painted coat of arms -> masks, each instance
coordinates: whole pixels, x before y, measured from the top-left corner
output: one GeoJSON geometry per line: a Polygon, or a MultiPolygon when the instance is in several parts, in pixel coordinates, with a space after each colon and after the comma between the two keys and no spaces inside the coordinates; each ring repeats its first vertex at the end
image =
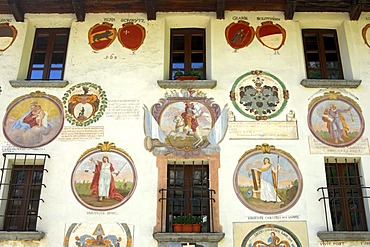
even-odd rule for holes
{"type": "Polygon", "coordinates": [[[283,83],[276,77],[266,72],[255,70],[247,73],[239,77],[234,83],[230,94],[230,98],[235,108],[246,117],[258,120],[264,120],[278,116],[284,108],[286,106],[289,95],[288,91],[283,83]]]}
{"type": "Polygon", "coordinates": [[[105,92],[100,86],[89,82],[85,82],[76,85],[70,88],[64,95],[62,99],[63,101],[66,117],[67,121],[77,126],[87,126],[96,121],[103,115],[105,110],[107,106],[107,100],[105,92]]]}
{"type": "Polygon", "coordinates": [[[255,32],[253,27],[251,27],[249,23],[244,21],[238,21],[237,23],[233,23],[229,24],[225,31],[225,33],[226,39],[229,45],[236,50],[247,46],[252,42],[254,38],[255,32]]]}
{"type": "Polygon", "coordinates": [[[220,107],[204,95],[199,91],[183,89],[182,97],[167,95],[166,99],[161,99],[160,103],[153,105],[151,114],[147,107],[144,107],[145,112],[144,127],[146,138],[145,144],[147,150],[152,151],[154,147],[161,147],[167,152],[173,152],[174,150],[188,152],[203,149],[209,146],[217,149],[218,143],[222,141],[227,129],[228,117],[228,108],[226,107],[221,111],[220,107]]]}
{"type": "Polygon", "coordinates": [[[145,28],[138,24],[134,24],[130,22],[128,23],[124,23],[118,32],[118,37],[119,41],[123,47],[127,48],[133,51],[135,51],[141,46],[145,39],[146,35],[146,33],[145,28]]]}
{"type": "Polygon", "coordinates": [[[45,94],[45,93],[38,91],[16,98],[8,107],[3,122],[3,129],[4,135],[8,140],[12,144],[19,147],[32,148],[43,146],[49,143],[56,138],[62,129],[64,124],[64,116],[62,108],[62,104],[59,99],[54,96],[45,94]]]}
{"type": "Polygon", "coordinates": [[[115,28],[113,28],[113,24],[105,22],[101,23],[103,24],[96,24],[92,27],[90,29],[88,33],[88,38],[90,46],[95,50],[101,50],[106,48],[110,46],[116,38],[117,32],[115,28]]]}
{"type": "Polygon", "coordinates": [[[308,123],[311,133],[321,142],[327,145],[335,147],[343,147],[352,145],[361,138],[365,127],[364,120],[361,109],[357,103],[349,97],[345,96],[338,92],[329,91],[323,94],[325,95],[313,99],[309,106],[308,113],[308,123]]]}
{"type": "Polygon", "coordinates": [[[17,35],[17,31],[16,28],[8,23],[0,23],[0,51],[4,51],[10,47],[15,40],[17,35]]]}

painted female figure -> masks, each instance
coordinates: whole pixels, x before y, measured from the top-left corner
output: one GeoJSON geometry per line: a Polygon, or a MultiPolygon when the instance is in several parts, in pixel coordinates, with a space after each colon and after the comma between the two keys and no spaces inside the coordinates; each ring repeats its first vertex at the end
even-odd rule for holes
{"type": "MultiPolygon", "coordinates": [[[[92,158],[89,160],[95,163],[95,169],[94,174],[90,188],[93,195],[99,195],[99,201],[103,201],[103,198],[109,199],[111,198],[115,199],[119,201],[123,200],[124,197],[119,193],[115,187],[113,175],[114,173],[114,169],[113,165],[109,161],[108,156],[103,156],[101,161],[96,161],[92,158]]],[[[119,172],[115,173],[118,175],[119,172]]]]}
{"type": "Polygon", "coordinates": [[[257,174],[259,182],[260,192],[260,199],[266,202],[281,202],[281,198],[280,200],[278,193],[277,195],[277,173],[279,169],[279,163],[276,170],[270,162],[270,158],[266,157],[263,160],[263,166],[257,169],[257,174]]]}

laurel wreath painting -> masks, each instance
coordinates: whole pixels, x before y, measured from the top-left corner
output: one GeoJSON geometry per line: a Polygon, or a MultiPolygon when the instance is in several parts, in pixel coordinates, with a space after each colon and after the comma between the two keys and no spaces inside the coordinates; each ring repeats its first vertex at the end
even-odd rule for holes
{"type": "Polygon", "coordinates": [[[132,195],[136,187],[136,182],[137,178],[136,171],[134,164],[130,156],[122,149],[116,147],[114,143],[104,142],[105,143],[100,143],[94,148],[88,150],[82,154],[75,167],[72,174],[71,184],[73,192],[76,198],[81,204],[90,209],[97,210],[109,210],[117,207],[125,203],[132,195]]]}
{"type": "Polygon", "coordinates": [[[289,98],[289,93],[283,82],[273,75],[263,71],[256,70],[247,73],[239,77],[233,84],[230,94],[230,98],[235,108],[246,117],[258,120],[266,120],[275,117],[280,114],[285,107],[289,98]]]}
{"type": "Polygon", "coordinates": [[[311,133],[321,142],[327,145],[335,147],[344,147],[352,145],[360,139],[364,131],[364,121],[360,106],[355,101],[348,97],[343,95],[339,92],[330,91],[325,93],[323,95],[313,99],[308,108],[308,123],[311,133]]]}
{"type": "Polygon", "coordinates": [[[303,184],[302,177],[295,159],[288,153],[282,150],[277,149],[273,146],[265,143],[256,147],[256,148],[246,151],[240,159],[237,167],[234,173],[234,189],[240,201],[248,208],[256,212],[267,214],[274,214],[284,212],[293,206],[298,200],[301,194],[303,184]]]}
{"type": "Polygon", "coordinates": [[[107,107],[107,98],[106,93],[99,85],[92,83],[88,82],[84,82],[71,87],[64,95],[62,99],[65,111],[67,121],[74,125],[79,126],[87,126],[93,123],[98,121],[100,117],[102,117],[107,107]]]}

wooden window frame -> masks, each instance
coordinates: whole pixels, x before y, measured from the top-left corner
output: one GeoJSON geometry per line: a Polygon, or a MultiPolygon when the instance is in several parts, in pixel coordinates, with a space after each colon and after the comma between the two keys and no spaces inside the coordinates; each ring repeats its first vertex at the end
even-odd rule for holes
{"type": "Polygon", "coordinates": [[[336,30],[328,29],[302,29],[302,35],[305,57],[306,68],[307,78],[310,79],[343,79],[343,70],[341,60],[340,52],[336,30]],[[334,46],[336,50],[325,50],[324,46],[324,42],[323,38],[325,34],[333,35],[335,42],[334,46]],[[317,68],[310,68],[309,64],[308,55],[310,53],[318,53],[320,66],[317,68]],[[338,68],[327,68],[326,54],[331,54],[336,54],[337,59],[338,63],[338,68]],[[315,35],[317,43],[317,49],[309,50],[307,48],[306,41],[305,39],[306,35],[315,35]],[[311,78],[309,71],[316,71],[314,70],[320,71],[321,78],[311,78]],[[338,78],[330,78],[329,73],[330,70],[339,72],[338,78]]]}
{"type": "Polygon", "coordinates": [[[169,78],[174,79],[173,74],[179,69],[173,68],[173,54],[178,53],[184,53],[184,73],[188,73],[195,70],[201,72],[202,76],[202,80],[206,78],[206,38],[205,29],[199,28],[178,28],[176,29],[171,29],[170,50],[170,61],[169,78]],[[192,68],[191,55],[194,53],[201,53],[203,57],[203,65],[202,69],[192,68]],[[191,45],[191,36],[202,36],[203,38],[202,50],[192,50],[191,45]],[[173,46],[173,36],[184,36],[184,50],[175,50],[173,46]]]}
{"type": "Polygon", "coordinates": [[[30,80],[62,80],[64,77],[67,50],[69,38],[70,28],[37,28],[36,31],[33,46],[28,72],[27,79],[30,80]],[[52,59],[53,53],[64,53],[62,67],[60,68],[52,68],[52,59]],[[36,53],[45,53],[44,67],[39,69],[32,68],[34,63],[36,53]],[[58,50],[54,49],[55,39],[57,35],[66,35],[65,43],[63,48],[58,50]],[[45,49],[37,49],[37,45],[38,39],[43,35],[49,35],[48,41],[45,49]],[[54,70],[55,71],[61,71],[61,75],[60,78],[54,78],[50,79],[50,72],[54,70]],[[42,78],[31,78],[33,71],[42,71],[42,78]]]}
{"type": "Polygon", "coordinates": [[[358,163],[354,158],[354,162],[339,163],[337,162],[333,163],[326,160],[325,165],[329,202],[333,227],[333,231],[367,231],[366,214],[364,204],[364,198],[362,193],[361,178],[359,174],[358,163]],[[337,225],[338,219],[337,215],[342,215],[343,226],[337,225]],[[354,228],[352,220],[359,224],[359,228],[355,229],[354,228]],[[358,215],[358,217],[351,219],[351,215],[358,215]],[[347,172],[352,170],[352,174],[347,172]]]}

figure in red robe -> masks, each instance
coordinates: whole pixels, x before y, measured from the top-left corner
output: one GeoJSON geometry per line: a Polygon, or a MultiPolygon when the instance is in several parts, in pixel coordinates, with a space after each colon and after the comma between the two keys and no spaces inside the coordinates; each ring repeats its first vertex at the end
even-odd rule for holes
{"type": "Polygon", "coordinates": [[[123,200],[124,197],[120,194],[115,187],[113,175],[114,169],[113,165],[109,162],[109,158],[107,156],[103,156],[101,161],[95,161],[92,157],[90,160],[95,163],[95,169],[94,174],[90,188],[92,192],[92,195],[99,195],[99,201],[102,201],[104,198],[108,199],[112,198],[119,201],[123,200]]]}

